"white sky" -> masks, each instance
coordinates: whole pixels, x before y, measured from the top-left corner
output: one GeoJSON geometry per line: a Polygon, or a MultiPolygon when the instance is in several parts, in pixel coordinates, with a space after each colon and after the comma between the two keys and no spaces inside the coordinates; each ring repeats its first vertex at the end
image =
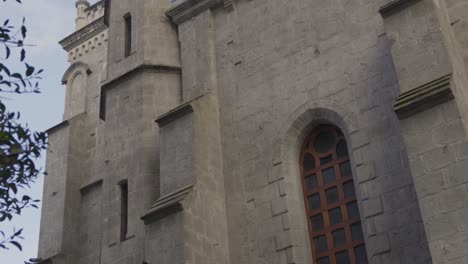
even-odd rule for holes
{"type": "MultiPolygon", "coordinates": [[[[27,50],[27,59],[30,64],[44,69],[43,78],[41,82],[42,94],[13,96],[8,96],[9,100],[6,103],[10,109],[22,112],[22,121],[35,130],[45,130],[61,122],[63,113],[65,90],[60,83],[61,78],[68,65],[66,54],[57,42],[73,32],[75,15],[74,0],[22,0],[23,4],[17,4],[15,0],[7,0],[7,2],[0,1],[0,19],[1,23],[8,18],[17,25],[21,23],[22,17],[26,17],[28,32],[27,42],[37,45],[27,50]]],[[[21,216],[13,218],[13,223],[0,225],[0,230],[9,231],[13,226],[24,228],[23,235],[26,239],[22,241],[23,249],[22,253],[13,247],[8,251],[0,249],[0,264],[24,264],[24,261],[37,256],[38,241],[40,220],[40,210],[31,208],[25,211],[21,216]]],[[[42,199],[43,180],[41,179],[27,192],[34,198],[42,199]]],[[[40,167],[44,167],[44,158],[39,163],[40,167]]]]}

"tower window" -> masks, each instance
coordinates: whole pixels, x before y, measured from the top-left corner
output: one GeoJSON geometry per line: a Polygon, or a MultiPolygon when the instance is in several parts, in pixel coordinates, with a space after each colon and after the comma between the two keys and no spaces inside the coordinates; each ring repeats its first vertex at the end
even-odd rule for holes
{"type": "Polygon", "coordinates": [[[126,57],[130,56],[132,49],[132,18],[130,14],[126,14],[124,17],[124,31],[125,37],[124,42],[125,40],[124,47],[124,53],[125,57],[126,57]]]}
{"type": "Polygon", "coordinates": [[[121,197],[121,224],[120,237],[120,241],[125,241],[127,237],[128,227],[128,183],[127,181],[123,181],[120,185],[121,197]]]}
{"type": "Polygon", "coordinates": [[[328,125],[322,125],[315,129],[306,139],[301,151],[300,161],[303,192],[307,215],[312,254],[316,263],[337,264],[368,264],[364,240],[353,180],[346,140],[338,128],[328,125]]]}

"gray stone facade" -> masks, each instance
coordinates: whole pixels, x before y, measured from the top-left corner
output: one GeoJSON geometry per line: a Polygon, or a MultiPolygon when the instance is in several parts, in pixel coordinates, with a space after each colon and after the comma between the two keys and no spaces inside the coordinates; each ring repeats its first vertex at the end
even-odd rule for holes
{"type": "Polygon", "coordinates": [[[373,264],[402,263],[468,264],[468,95],[468,1],[464,0],[176,0],[109,0],[90,5],[84,0],[77,2],[77,31],[60,42],[69,55],[70,65],[62,80],[67,86],[64,122],[50,129],[39,254],[42,259],[61,264],[307,264],[313,263],[300,176],[299,153],[306,136],[319,124],[332,124],[341,129],[347,139],[369,262],[373,264]],[[122,238],[121,189],[121,182],[128,182],[128,229],[122,238]],[[126,35],[124,17],[132,18],[131,53],[125,56],[126,35]]]}

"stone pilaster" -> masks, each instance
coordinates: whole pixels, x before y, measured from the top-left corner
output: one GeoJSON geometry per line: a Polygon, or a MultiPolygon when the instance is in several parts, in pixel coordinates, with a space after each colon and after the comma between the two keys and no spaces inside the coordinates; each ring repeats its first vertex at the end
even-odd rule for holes
{"type": "Polygon", "coordinates": [[[467,144],[464,123],[466,127],[466,99],[465,93],[466,79],[466,71],[463,61],[464,54],[458,43],[459,35],[455,25],[459,20],[451,21],[449,11],[446,6],[446,1],[418,0],[395,0],[382,7],[380,11],[384,19],[386,33],[390,42],[392,55],[400,86],[400,95],[396,101],[394,109],[400,121],[415,187],[433,263],[456,263],[468,255],[466,238],[468,234],[464,219],[460,216],[468,211],[468,198],[466,190],[468,179],[460,168],[466,165],[466,159],[460,150],[467,144]]]}

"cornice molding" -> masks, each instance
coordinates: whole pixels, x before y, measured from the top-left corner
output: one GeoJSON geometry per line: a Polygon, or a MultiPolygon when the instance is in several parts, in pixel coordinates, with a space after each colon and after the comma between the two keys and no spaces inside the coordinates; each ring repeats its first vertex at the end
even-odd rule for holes
{"type": "Polygon", "coordinates": [[[104,23],[104,17],[102,17],[87,25],[81,29],[63,39],[59,43],[63,48],[64,50],[69,51],[74,48],[78,46],[91,38],[107,29],[107,27],[104,23]]]}
{"type": "Polygon", "coordinates": [[[399,119],[403,119],[425,110],[426,110],[444,102],[448,101],[454,98],[454,96],[450,87],[451,85],[451,74],[449,74],[423,85],[401,94],[397,99],[395,104],[394,109],[399,119]]]}
{"type": "Polygon", "coordinates": [[[171,18],[174,23],[178,25],[194,17],[199,14],[208,9],[214,9],[218,7],[225,5],[223,4],[228,4],[228,6],[232,6],[232,0],[190,0],[178,5],[167,12],[166,15],[171,18]]]}
{"type": "Polygon", "coordinates": [[[383,6],[379,9],[379,12],[382,16],[384,18],[388,17],[400,11],[405,9],[421,0],[394,0],[389,3],[383,6]]]}
{"type": "Polygon", "coordinates": [[[183,210],[182,201],[189,195],[193,188],[193,184],[191,184],[171,193],[159,198],[149,211],[143,216],[140,218],[144,221],[145,225],[147,225],[159,220],[167,216],[172,214],[183,210]]]}

